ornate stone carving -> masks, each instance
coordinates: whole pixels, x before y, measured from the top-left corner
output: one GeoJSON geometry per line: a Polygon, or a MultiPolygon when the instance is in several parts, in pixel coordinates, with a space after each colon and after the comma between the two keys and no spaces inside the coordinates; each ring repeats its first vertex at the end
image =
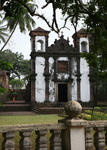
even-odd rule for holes
{"type": "Polygon", "coordinates": [[[74,47],[73,49],[72,45],[69,45],[69,41],[64,39],[63,35],[62,35],[59,40],[55,40],[54,44],[51,45],[47,50],[47,52],[58,52],[56,53],[64,52],[71,53],[69,52],[74,52],[74,47]]]}

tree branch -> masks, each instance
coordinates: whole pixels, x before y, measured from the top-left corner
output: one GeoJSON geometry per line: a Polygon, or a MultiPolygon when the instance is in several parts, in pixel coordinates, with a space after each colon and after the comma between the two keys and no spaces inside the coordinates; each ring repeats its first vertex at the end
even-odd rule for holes
{"type": "MultiPolygon", "coordinates": [[[[31,16],[35,16],[39,17],[44,20],[49,27],[55,32],[58,34],[60,30],[59,31],[58,25],[56,19],[56,15],[55,6],[52,7],[54,7],[53,10],[53,17],[52,26],[49,22],[44,16],[37,13],[36,14],[34,9],[34,11],[29,8],[25,3],[20,0],[15,0],[25,7],[30,14],[31,16]],[[55,28],[53,24],[55,23],[55,28]]],[[[47,6],[46,4],[45,8],[47,6]]]]}

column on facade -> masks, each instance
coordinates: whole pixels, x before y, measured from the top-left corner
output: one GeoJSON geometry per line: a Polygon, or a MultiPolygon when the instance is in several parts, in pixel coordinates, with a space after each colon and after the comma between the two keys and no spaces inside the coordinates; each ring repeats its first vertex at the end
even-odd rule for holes
{"type": "Polygon", "coordinates": [[[56,95],[55,98],[56,103],[58,100],[58,84],[56,84],[57,77],[56,72],[57,74],[57,67],[56,69],[57,65],[57,58],[59,57],[53,57],[54,61],[54,82],[56,91],[55,89],[56,93],[54,94],[56,95]]]}
{"type": "Polygon", "coordinates": [[[49,69],[49,57],[45,57],[45,69],[44,73],[45,79],[45,101],[48,102],[49,100],[49,76],[50,78],[49,69]]]}
{"type": "Polygon", "coordinates": [[[72,91],[72,80],[73,82],[72,75],[72,63],[71,65],[72,61],[72,58],[70,57],[68,57],[68,62],[69,60],[68,66],[69,64],[68,68],[69,78],[68,77],[69,81],[69,89],[68,87],[69,91],[68,94],[69,92],[68,97],[70,99],[72,99],[72,93],[71,95],[72,91]]]}
{"type": "Polygon", "coordinates": [[[35,102],[35,94],[36,96],[35,89],[36,88],[35,85],[36,85],[35,82],[36,78],[35,69],[35,57],[32,57],[31,62],[31,103],[34,104],[35,102]]]}
{"type": "Polygon", "coordinates": [[[35,52],[35,38],[34,36],[31,40],[32,52],[35,52]]]}
{"type": "Polygon", "coordinates": [[[72,60],[71,59],[73,58],[69,57],[68,56],[69,62],[69,69],[68,67],[69,71],[69,80],[73,81],[72,80],[72,60]]]}
{"type": "Polygon", "coordinates": [[[94,99],[94,81],[93,77],[91,73],[91,70],[89,75],[90,87],[90,101],[93,101],[94,99]]]}
{"type": "Polygon", "coordinates": [[[54,79],[55,81],[57,77],[56,74],[56,63],[57,59],[58,58],[54,57],[54,79]]]}
{"type": "Polygon", "coordinates": [[[80,101],[81,99],[81,80],[80,67],[80,58],[81,57],[77,56],[77,100],[80,101]]]}
{"type": "Polygon", "coordinates": [[[47,51],[48,45],[48,36],[46,36],[45,41],[46,45],[45,43],[45,48],[47,51]]]}

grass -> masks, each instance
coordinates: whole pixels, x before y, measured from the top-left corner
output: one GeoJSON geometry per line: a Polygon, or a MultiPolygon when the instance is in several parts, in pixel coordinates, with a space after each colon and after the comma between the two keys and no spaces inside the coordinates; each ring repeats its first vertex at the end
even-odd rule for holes
{"type": "MultiPolygon", "coordinates": [[[[0,116],[0,125],[14,125],[29,124],[52,124],[57,123],[59,119],[62,119],[62,117],[52,114],[54,115],[19,115],[9,116],[11,115],[7,116],[9,115],[5,116],[0,116]]],[[[96,107],[94,111],[93,112],[93,116],[92,114],[92,110],[85,110],[83,114],[82,113],[82,118],[86,120],[107,120],[107,109],[99,107],[96,107]]]]}
{"type": "Polygon", "coordinates": [[[18,115],[16,116],[0,116],[0,125],[16,125],[21,124],[19,125],[24,124],[50,124],[57,123],[59,119],[60,119],[62,118],[57,115],[18,115]]]}

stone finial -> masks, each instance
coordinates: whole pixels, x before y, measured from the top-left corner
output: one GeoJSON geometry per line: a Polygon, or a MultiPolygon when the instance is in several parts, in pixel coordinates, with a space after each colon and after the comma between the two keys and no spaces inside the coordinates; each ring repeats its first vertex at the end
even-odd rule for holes
{"type": "Polygon", "coordinates": [[[68,118],[72,119],[75,118],[77,119],[80,114],[81,114],[82,110],[82,105],[81,107],[80,103],[76,102],[78,101],[71,100],[67,102],[64,109],[65,109],[65,113],[67,114],[68,118]]]}

